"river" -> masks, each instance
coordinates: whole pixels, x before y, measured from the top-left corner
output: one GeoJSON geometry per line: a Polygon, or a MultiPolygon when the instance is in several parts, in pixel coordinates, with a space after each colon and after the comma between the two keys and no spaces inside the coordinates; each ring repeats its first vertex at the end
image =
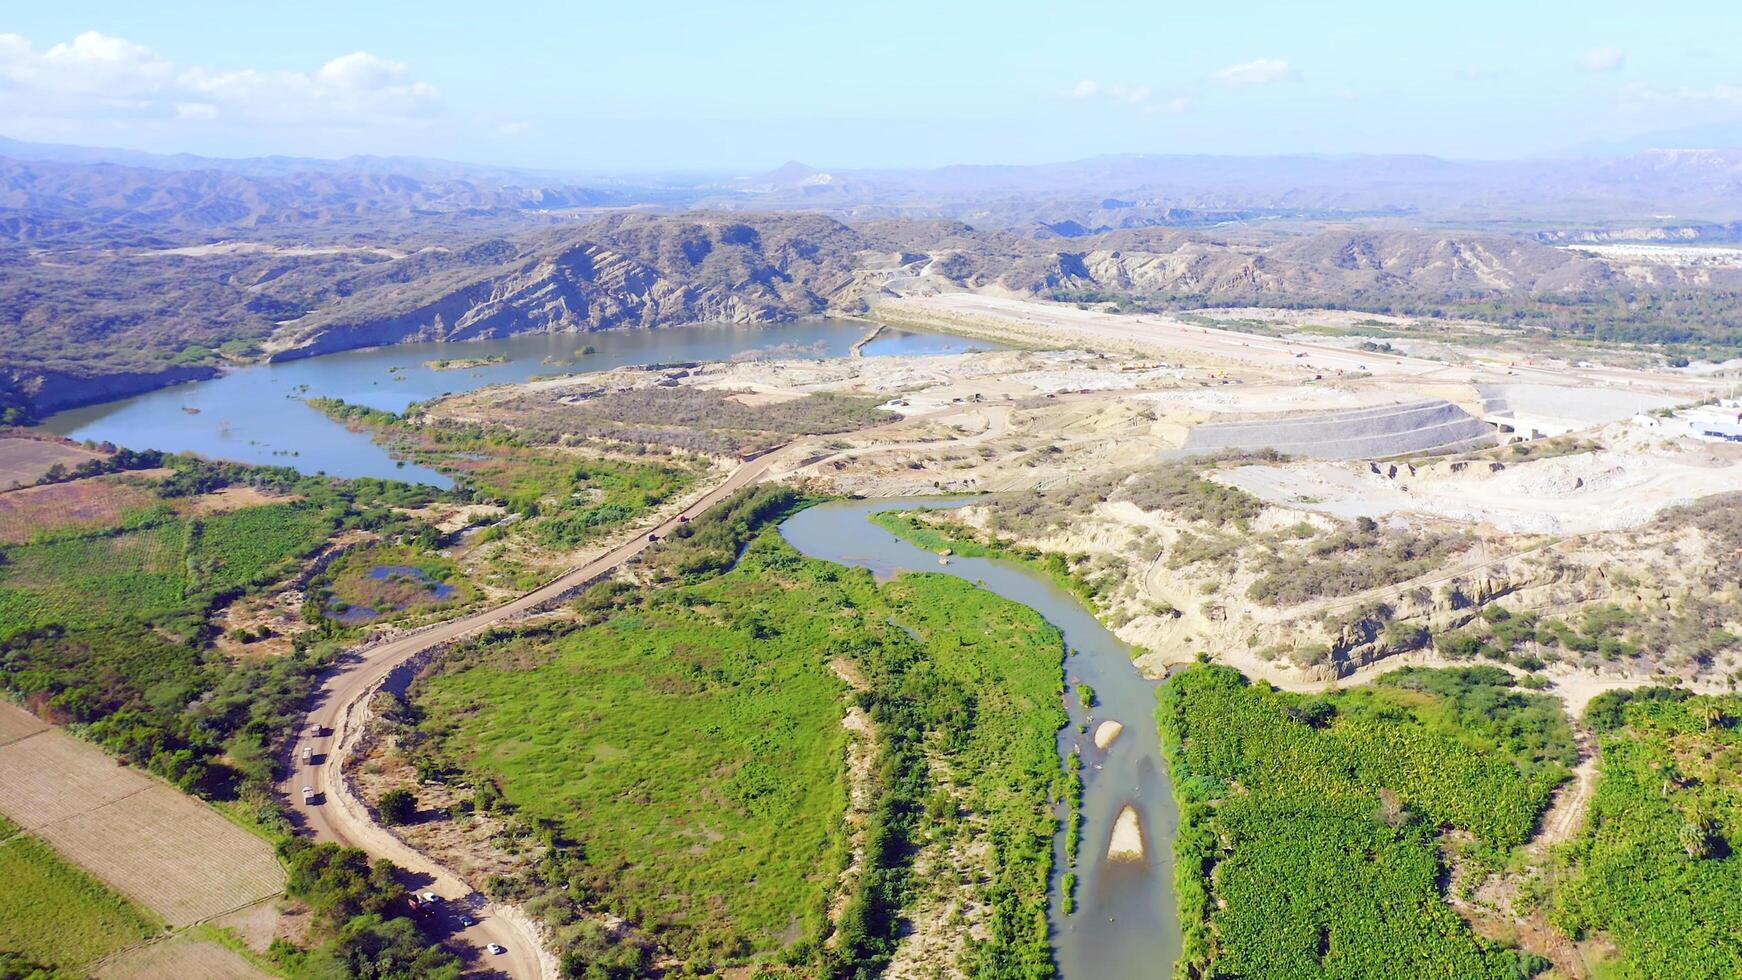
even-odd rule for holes
{"type": "MultiPolygon", "coordinates": [[[[251,366],[212,379],[164,388],[130,398],[64,411],[43,421],[46,431],[80,440],[108,441],[127,448],[186,452],[253,464],[290,466],[307,473],[399,479],[448,487],[452,481],[431,469],[397,461],[365,433],[352,432],[303,403],[302,399],[325,396],[396,413],[415,402],[492,385],[520,382],[538,375],[589,372],[636,364],[722,360],[758,350],[782,357],[842,357],[870,327],[865,321],[815,317],[786,324],[752,325],[724,324],[523,336],[496,340],[396,345],[251,366]],[[437,370],[425,363],[446,359],[501,360],[471,368],[437,370]],[[575,356],[586,345],[595,348],[592,354],[575,356]]],[[[997,349],[999,345],[948,335],[885,330],[862,351],[866,356],[958,353],[971,349],[997,349]]]]}
{"type": "Polygon", "coordinates": [[[1067,653],[1064,665],[1071,724],[1057,734],[1061,760],[1074,750],[1083,752],[1083,834],[1078,862],[1077,908],[1072,916],[1063,914],[1060,883],[1065,869],[1062,807],[1057,837],[1050,909],[1054,954],[1061,976],[1073,980],[1133,977],[1170,977],[1181,946],[1173,888],[1173,846],[1178,820],[1154,719],[1157,683],[1143,677],[1132,661],[1132,649],[1112,634],[1072,595],[1043,575],[1010,561],[957,557],[940,566],[937,556],[907,543],[865,519],[874,511],[965,506],[971,497],[856,500],[833,502],[801,511],[781,525],[786,540],[807,556],[868,569],[881,579],[906,571],[940,572],[962,578],[1036,610],[1062,632],[1067,653]],[[1108,861],[1106,855],[1116,817],[1126,805],[1134,808],[1142,825],[1146,854],[1141,861],[1108,861]],[[1107,751],[1097,750],[1091,737],[1098,722],[1111,719],[1126,726],[1107,751]],[[1093,687],[1099,703],[1089,712],[1080,707],[1076,691],[1083,683],[1093,687]],[[1086,721],[1089,733],[1077,732],[1086,721]]]}

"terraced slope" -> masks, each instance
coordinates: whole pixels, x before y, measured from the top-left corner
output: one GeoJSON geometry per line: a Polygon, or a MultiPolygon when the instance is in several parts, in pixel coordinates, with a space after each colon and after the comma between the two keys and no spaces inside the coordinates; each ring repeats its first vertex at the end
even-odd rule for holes
{"type": "Polygon", "coordinates": [[[1327,459],[1376,459],[1408,453],[1460,451],[1494,443],[1494,429],[1452,403],[1442,400],[1429,400],[1390,406],[1274,419],[1205,424],[1190,430],[1183,446],[1189,452],[1276,450],[1287,454],[1327,459]]]}

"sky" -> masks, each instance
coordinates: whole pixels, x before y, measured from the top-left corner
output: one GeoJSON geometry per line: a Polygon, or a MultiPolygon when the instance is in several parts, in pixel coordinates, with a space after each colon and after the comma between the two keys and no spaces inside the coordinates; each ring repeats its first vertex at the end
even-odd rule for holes
{"type": "Polygon", "coordinates": [[[1461,159],[1504,159],[1668,146],[1742,145],[1742,23],[1733,0],[1407,3],[1023,2],[589,2],[192,2],[9,0],[0,11],[0,135],[16,139],[219,156],[401,154],[573,172],[753,173],[794,159],[826,168],[925,167],[957,163],[1038,163],[1117,153],[1422,153],[1461,159]]]}

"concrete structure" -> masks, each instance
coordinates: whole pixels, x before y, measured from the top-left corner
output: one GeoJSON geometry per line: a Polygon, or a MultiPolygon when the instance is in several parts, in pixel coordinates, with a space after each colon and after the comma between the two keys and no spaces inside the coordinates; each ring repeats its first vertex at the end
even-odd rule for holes
{"type": "Polygon", "coordinates": [[[1338,412],[1327,412],[1279,418],[1200,425],[1189,431],[1181,452],[1195,454],[1223,451],[1254,451],[1272,449],[1282,453],[1324,459],[1373,459],[1415,453],[1446,453],[1494,445],[1494,429],[1453,404],[1441,399],[1338,412]]]}
{"type": "Polygon", "coordinates": [[[1742,409],[1733,401],[1728,405],[1701,406],[1678,413],[1675,418],[1678,423],[1685,424],[1687,436],[1705,441],[1742,443],[1742,409]]]}

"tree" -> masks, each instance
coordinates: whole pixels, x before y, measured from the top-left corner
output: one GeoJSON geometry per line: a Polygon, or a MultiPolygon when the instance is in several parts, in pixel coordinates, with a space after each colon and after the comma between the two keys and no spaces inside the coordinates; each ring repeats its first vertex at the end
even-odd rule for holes
{"type": "Polygon", "coordinates": [[[1712,855],[1712,827],[1710,819],[1702,813],[1691,814],[1678,832],[1678,841],[1690,857],[1696,860],[1702,860],[1712,855]]]}
{"type": "Polygon", "coordinates": [[[460,976],[461,964],[451,953],[425,939],[410,920],[402,917],[388,919],[372,914],[355,918],[346,923],[336,938],[316,951],[298,973],[304,977],[340,980],[453,980],[460,976]]]}
{"type": "Polygon", "coordinates": [[[413,791],[405,787],[397,787],[384,794],[377,805],[382,821],[389,825],[398,825],[410,823],[417,817],[417,800],[413,791]]]}
{"type": "Polygon", "coordinates": [[[289,869],[287,892],[308,905],[322,921],[336,928],[357,916],[381,913],[404,892],[395,880],[391,863],[383,859],[371,864],[365,852],[331,843],[311,845],[298,839],[280,847],[289,869]]]}

